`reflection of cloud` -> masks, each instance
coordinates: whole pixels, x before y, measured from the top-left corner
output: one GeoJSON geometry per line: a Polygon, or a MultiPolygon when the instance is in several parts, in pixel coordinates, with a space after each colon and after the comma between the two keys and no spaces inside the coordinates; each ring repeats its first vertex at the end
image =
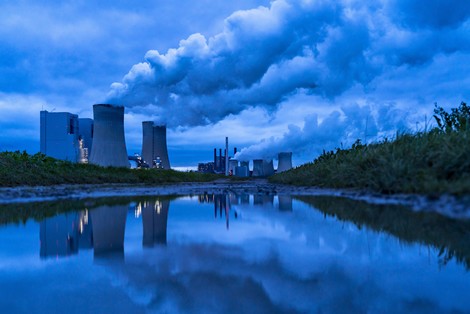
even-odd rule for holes
{"type": "Polygon", "coordinates": [[[280,212],[273,208],[237,206],[242,218],[228,232],[213,221],[211,205],[200,211],[191,206],[180,207],[180,199],[173,202],[168,225],[169,236],[167,247],[148,250],[143,254],[126,255],[126,265],[109,263],[108,268],[114,277],[123,278],[118,284],[138,305],[145,301],[148,310],[159,312],[169,311],[186,312],[308,312],[334,313],[347,311],[353,313],[376,312],[394,313],[399,312],[443,312],[455,309],[463,310],[470,305],[464,295],[468,274],[462,277],[462,269],[451,264],[441,271],[437,269],[436,251],[432,250],[430,256],[418,254],[418,245],[405,245],[395,238],[365,229],[358,229],[353,223],[337,221],[305,206],[297,201],[293,201],[293,212],[280,212]],[[461,292],[441,298],[440,287],[449,285],[462,286],[461,292]],[[184,212],[190,217],[186,221],[184,212]]]}

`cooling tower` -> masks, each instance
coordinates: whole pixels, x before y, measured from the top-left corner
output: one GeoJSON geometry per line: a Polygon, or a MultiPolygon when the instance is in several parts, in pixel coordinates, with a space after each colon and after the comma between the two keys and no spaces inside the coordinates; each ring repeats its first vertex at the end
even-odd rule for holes
{"type": "Polygon", "coordinates": [[[245,166],[237,166],[235,169],[235,176],[240,177],[247,177],[249,176],[249,172],[247,167],[245,166]]]}
{"type": "Polygon", "coordinates": [[[124,107],[120,106],[115,106],[107,104],[97,104],[93,106],[94,121],[93,144],[93,148],[89,160],[90,163],[105,167],[109,166],[118,167],[130,167],[127,154],[124,133],[124,107]]]}
{"type": "Polygon", "coordinates": [[[252,175],[253,177],[257,177],[264,176],[263,165],[263,160],[261,159],[257,159],[253,160],[253,171],[252,175]]]}
{"type": "Polygon", "coordinates": [[[154,125],[154,122],[150,121],[143,121],[142,124],[143,130],[142,153],[142,157],[147,164],[151,167],[160,167],[164,169],[170,169],[170,164],[168,154],[166,136],[166,125],[154,125]]]}
{"type": "Polygon", "coordinates": [[[230,159],[232,160],[229,160],[229,173],[232,173],[230,174],[235,175],[235,171],[238,166],[238,161],[234,159],[230,159]]]}
{"type": "Polygon", "coordinates": [[[283,172],[288,170],[292,169],[292,152],[282,152],[278,154],[278,164],[277,173],[283,172]]]}
{"type": "Polygon", "coordinates": [[[271,160],[269,161],[263,160],[263,175],[266,176],[270,176],[274,174],[274,170],[273,161],[271,160]]]}

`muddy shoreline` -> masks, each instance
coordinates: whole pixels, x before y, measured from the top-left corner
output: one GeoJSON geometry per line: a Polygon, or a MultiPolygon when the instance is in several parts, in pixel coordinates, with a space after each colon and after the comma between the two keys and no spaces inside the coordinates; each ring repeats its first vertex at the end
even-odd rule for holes
{"type": "Polygon", "coordinates": [[[470,219],[470,196],[457,198],[450,195],[443,195],[431,198],[426,196],[410,194],[385,195],[361,190],[343,189],[329,189],[314,187],[303,187],[268,183],[267,179],[260,179],[245,181],[236,181],[221,179],[213,182],[196,182],[161,185],[156,186],[128,184],[70,185],[6,187],[0,188],[0,204],[6,204],[53,201],[73,199],[81,199],[105,197],[134,196],[183,195],[194,195],[208,193],[222,193],[227,192],[257,194],[278,194],[323,196],[342,197],[379,205],[400,205],[409,207],[416,211],[431,211],[438,212],[446,216],[462,219],[470,219]]]}

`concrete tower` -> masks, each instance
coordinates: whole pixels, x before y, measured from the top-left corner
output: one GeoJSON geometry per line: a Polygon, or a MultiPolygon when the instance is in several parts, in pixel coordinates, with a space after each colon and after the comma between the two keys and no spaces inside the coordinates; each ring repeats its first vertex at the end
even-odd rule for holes
{"type": "Polygon", "coordinates": [[[261,159],[257,159],[253,160],[253,170],[252,175],[253,177],[257,177],[264,176],[263,165],[263,160],[261,159]]]}
{"type": "Polygon", "coordinates": [[[147,164],[151,167],[159,166],[164,169],[171,169],[168,154],[166,136],[166,125],[154,125],[154,122],[150,121],[143,121],[142,124],[143,131],[142,150],[142,157],[147,164]],[[160,165],[153,164],[155,159],[160,165]]]}
{"type": "Polygon", "coordinates": [[[268,160],[270,161],[263,160],[263,175],[266,176],[270,176],[274,174],[274,171],[273,160],[268,160]]]}
{"type": "Polygon", "coordinates": [[[282,152],[278,154],[278,164],[277,173],[283,172],[288,170],[292,169],[292,152],[282,152]]]}
{"type": "Polygon", "coordinates": [[[115,106],[107,104],[97,104],[93,106],[94,119],[93,148],[89,160],[90,163],[106,167],[108,166],[119,167],[129,167],[129,163],[127,153],[124,134],[124,107],[120,106],[115,106]]]}

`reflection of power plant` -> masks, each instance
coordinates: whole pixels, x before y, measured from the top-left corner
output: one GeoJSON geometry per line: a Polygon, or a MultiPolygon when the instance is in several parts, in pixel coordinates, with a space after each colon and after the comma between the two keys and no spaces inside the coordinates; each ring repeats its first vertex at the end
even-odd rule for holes
{"type": "Polygon", "coordinates": [[[170,169],[170,164],[168,154],[166,136],[166,125],[154,125],[154,122],[150,121],[143,121],[142,124],[143,133],[142,150],[142,157],[144,160],[150,167],[155,168],[170,169]]]}
{"type": "Polygon", "coordinates": [[[95,255],[106,253],[124,253],[124,236],[127,213],[127,205],[120,205],[108,206],[104,205],[92,210],[90,214],[92,222],[93,231],[94,249],[95,255]]]}
{"type": "Polygon", "coordinates": [[[89,162],[98,165],[106,167],[110,166],[119,167],[129,167],[128,159],[124,134],[124,107],[120,106],[115,106],[107,104],[97,104],[93,106],[94,122],[94,128],[93,149],[90,156],[89,162]]]}
{"type": "MultiPolygon", "coordinates": [[[[200,203],[214,203],[214,216],[216,219],[221,218],[225,218],[226,224],[226,228],[229,229],[229,219],[231,207],[231,202],[236,195],[222,194],[205,194],[203,195],[199,195],[198,199],[200,203]]],[[[239,216],[235,210],[234,217],[236,218],[239,216]]]]}
{"type": "Polygon", "coordinates": [[[144,247],[152,247],[156,244],[166,244],[167,238],[167,223],[169,207],[169,200],[160,200],[158,199],[153,202],[149,201],[140,203],[136,205],[141,207],[140,211],[141,211],[143,227],[143,240],[142,242],[144,247]]]}
{"type": "MultiPolygon", "coordinates": [[[[77,254],[80,250],[93,248],[95,257],[124,257],[124,239],[129,205],[104,205],[91,210],[86,209],[78,212],[61,214],[44,220],[40,222],[40,258],[55,257],[63,257],[77,254]]],[[[143,229],[142,247],[154,247],[155,245],[167,243],[167,226],[170,200],[157,198],[132,204],[131,208],[137,218],[141,217],[143,229]]],[[[223,219],[228,230],[231,214],[235,219],[239,218],[238,206],[245,206],[250,204],[250,195],[245,193],[239,194],[231,192],[222,194],[208,194],[198,195],[199,203],[211,203],[214,207],[214,219],[223,219]]],[[[253,205],[260,206],[264,208],[274,208],[275,195],[258,193],[253,195],[253,205]]],[[[288,195],[278,195],[279,211],[292,211],[292,197],[288,195]]]]}
{"type": "Polygon", "coordinates": [[[278,196],[279,204],[279,210],[282,211],[289,211],[289,212],[293,210],[293,205],[292,196],[290,195],[280,195],[278,196]]]}
{"type": "Polygon", "coordinates": [[[93,238],[91,234],[91,228],[87,210],[84,211],[62,214],[49,218],[47,218],[40,222],[40,254],[41,258],[54,257],[63,257],[78,253],[79,248],[90,248],[93,244],[93,238]]]}

